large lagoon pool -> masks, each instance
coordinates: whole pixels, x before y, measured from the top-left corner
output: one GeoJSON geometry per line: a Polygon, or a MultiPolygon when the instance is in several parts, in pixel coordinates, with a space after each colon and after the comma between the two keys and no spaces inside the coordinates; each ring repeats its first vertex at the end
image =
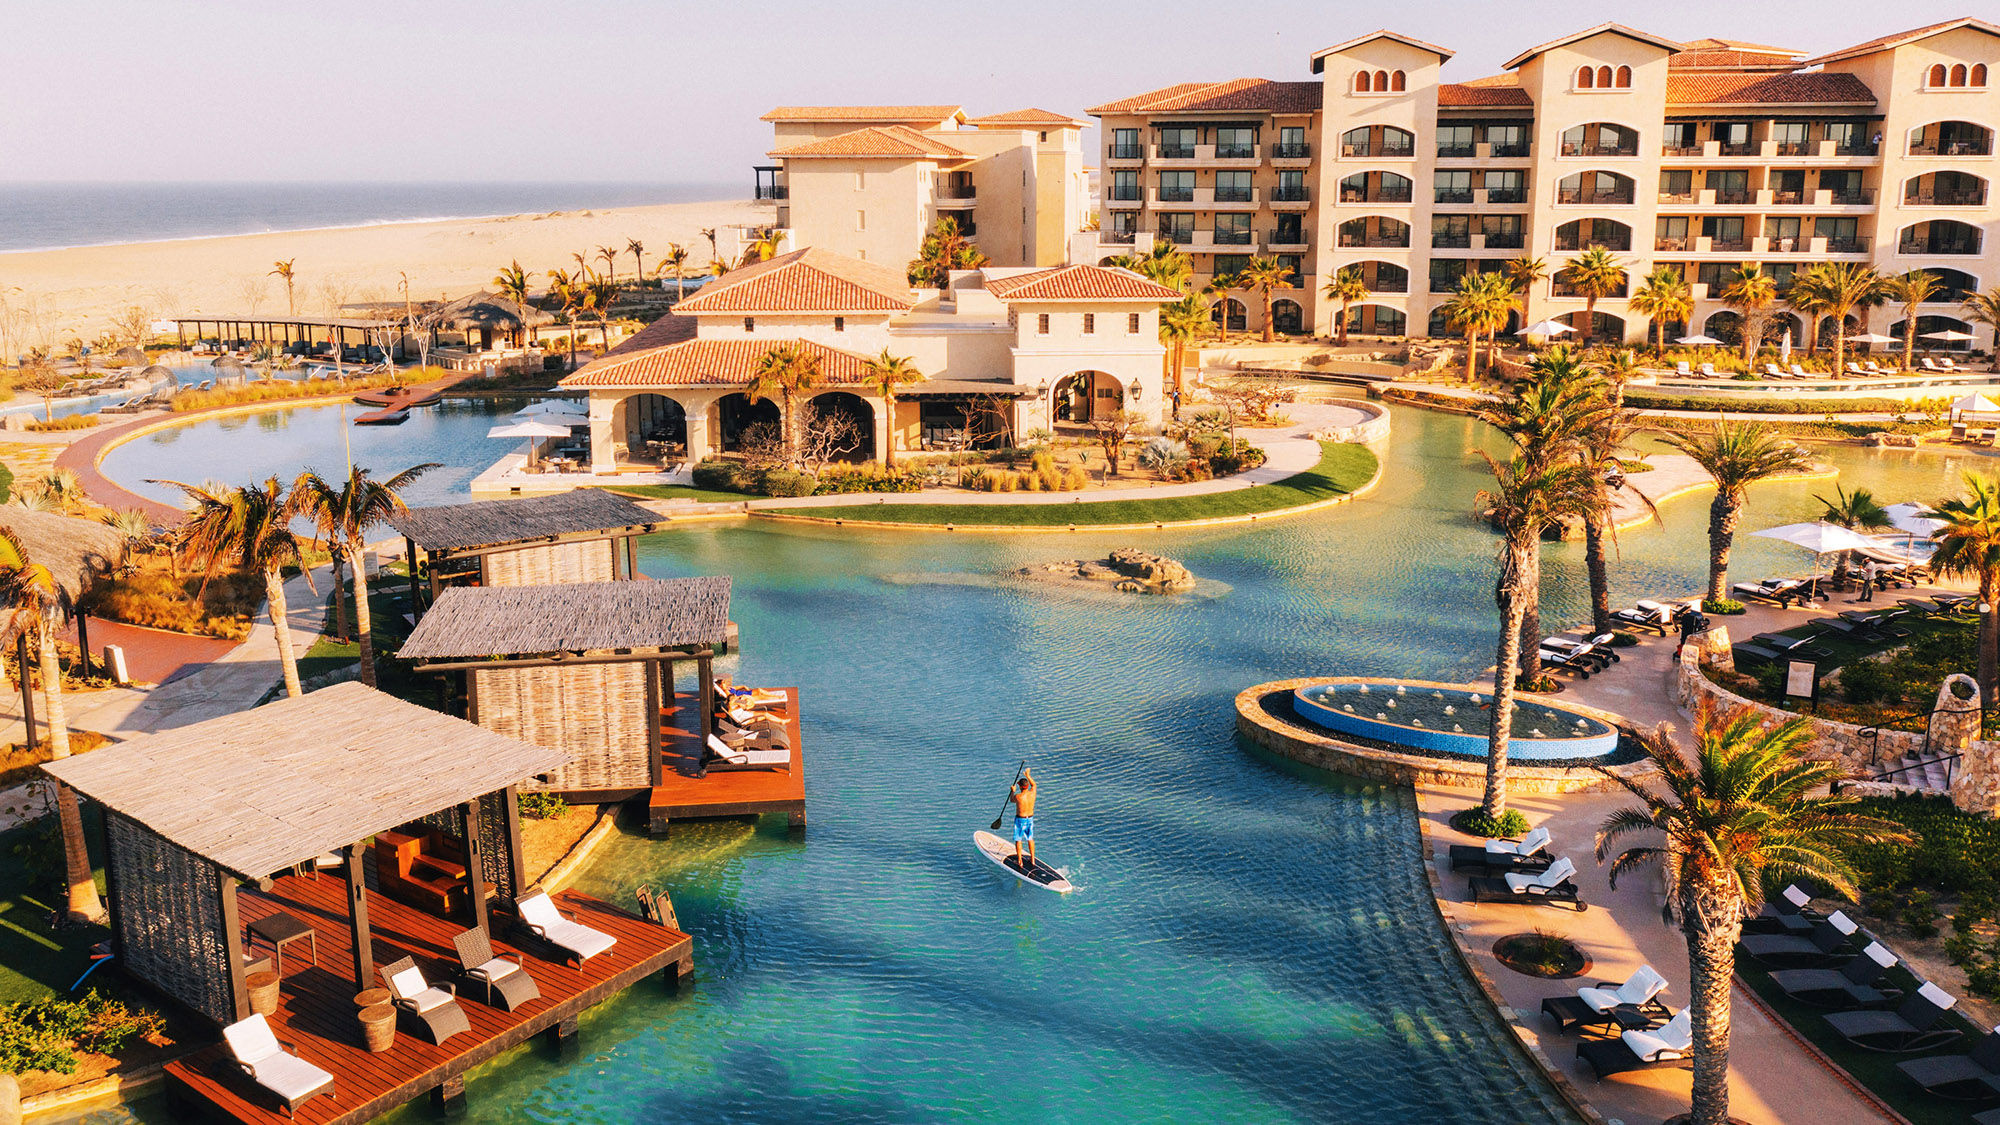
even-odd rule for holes
{"type": "MultiPolygon", "coordinates": [[[[562,1063],[525,1048],[472,1075],[467,1120],[481,1122],[1128,1120],[1489,1123],[1572,1120],[1498,1025],[1446,942],[1416,862],[1419,840],[1408,790],[1334,778],[1238,746],[1231,699],[1245,685],[1299,675],[1361,675],[1463,681],[1492,661],[1494,538],[1472,516],[1481,474],[1467,452],[1487,440],[1468,419],[1398,409],[1382,487],[1351,505],[1253,526],[1107,535],[974,535],[751,522],[698,523],[644,540],[641,568],[655,576],[732,573],[744,647],[723,668],[744,681],[802,688],[811,829],[789,840],[782,819],[682,824],[665,842],[622,834],[592,861],[578,887],[624,904],[640,882],[666,889],[695,941],[696,986],[676,998],[642,985],[585,1018],[581,1055],[562,1063]],[[1134,598],[1010,582],[1006,572],[1041,561],[1092,556],[1126,543],[1178,557],[1219,593],[1197,598],[1134,598]],[[1081,888],[1069,897],[1044,894],[998,872],[971,848],[1023,757],[1042,781],[1039,845],[1081,888]]],[[[197,423],[173,441],[123,447],[105,465],[112,476],[253,476],[339,462],[338,430],[294,417],[197,423]]],[[[1666,505],[1667,529],[1626,532],[1616,573],[1620,597],[1695,589],[1704,563],[1705,502],[1699,496],[1666,505]]],[[[457,406],[357,440],[355,457],[384,471],[479,450],[453,466],[467,472],[495,456],[478,412],[457,406]]],[[[1957,459],[1843,449],[1830,453],[1886,501],[1935,498],[1951,488],[1957,459]]],[[[1585,585],[1575,545],[1549,546],[1545,619],[1558,623],[1581,612],[1585,585]]],[[[1754,489],[1746,529],[1804,516],[1823,483],[1754,489]]],[[[1744,539],[1736,555],[1740,577],[1805,561],[1785,545],[1744,539]]],[[[140,1120],[171,1121],[160,1107],[141,1104],[140,1120]]]]}

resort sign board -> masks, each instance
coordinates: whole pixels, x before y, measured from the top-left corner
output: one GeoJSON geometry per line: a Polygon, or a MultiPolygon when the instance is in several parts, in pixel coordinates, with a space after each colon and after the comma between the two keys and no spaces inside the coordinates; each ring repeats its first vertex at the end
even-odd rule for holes
{"type": "Polygon", "coordinates": [[[1787,663],[1785,686],[1785,695],[1789,698],[1800,698],[1817,702],[1817,665],[1815,661],[1801,660],[1792,660],[1787,663]]]}

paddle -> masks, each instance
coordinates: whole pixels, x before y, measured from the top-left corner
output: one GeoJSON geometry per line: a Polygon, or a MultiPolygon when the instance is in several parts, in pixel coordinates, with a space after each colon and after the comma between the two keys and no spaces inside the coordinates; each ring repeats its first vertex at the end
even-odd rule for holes
{"type": "Polygon", "coordinates": [[[1010,784],[1008,792],[1008,798],[1004,798],[1000,815],[991,823],[990,830],[996,832],[1000,830],[1005,817],[1005,811],[1007,804],[1007,800],[1011,798],[1015,786],[1018,782],[1022,771],[1025,766],[1025,758],[1017,767],[1017,772],[1014,779],[1010,784]]]}

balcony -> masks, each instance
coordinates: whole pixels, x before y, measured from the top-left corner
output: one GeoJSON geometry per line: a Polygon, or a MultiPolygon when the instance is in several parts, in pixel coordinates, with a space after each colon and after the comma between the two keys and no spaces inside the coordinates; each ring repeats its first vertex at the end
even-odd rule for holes
{"type": "Polygon", "coordinates": [[[1400,277],[1389,277],[1379,274],[1372,280],[1364,279],[1370,292],[1377,294],[1403,294],[1408,292],[1408,279],[1406,274],[1400,277]]]}
{"type": "Polygon", "coordinates": [[[1567,157],[1629,157],[1637,155],[1636,148],[1590,144],[1563,143],[1560,147],[1561,155],[1567,157]]]}
{"type": "Polygon", "coordinates": [[[1878,155],[1878,146],[1872,142],[1859,140],[1846,142],[1825,142],[1825,151],[1827,155],[1849,158],[1860,157],[1871,158],[1878,155]]]}
{"type": "Polygon", "coordinates": [[[1771,154],[1777,157],[1801,157],[1817,155],[1817,145],[1807,141],[1776,141],[1767,143],[1773,150],[1771,154]]]}
{"type": "Polygon", "coordinates": [[[935,178],[933,196],[938,205],[942,207],[968,207],[976,203],[976,188],[968,176],[963,178],[955,178],[950,175],[941,175],[935,178]]]}
{"type": "Polygon", "coordinates": [[[1100,242],[1109,245],[1132,245],[1135,241],[1136,231],[1099,230],[1100,242]]]}
{"type": "Polygon", "coordinates": [[[755,188],[754,200],[782,200],[788,198],[788,184],[778,184],[758,183],[755,188]]]}
{"type": "Polygon", "coordinates": [[[1672,157],[1698,157],[1703,155],[1703,147],[1699,142],[1683,144],[1669,143],[1663,145],[1662,150],[1663,156],[1672,157]]]}
{"type": "Polygon", "coordinates": [[[1469,205],[1475,202],[1474,192],[1468,189],[1462,191],[1454,190],[1436,191],[1434,199],[1434,203],[1442,205],[1469,205]]]}
{"type": "Polygon", "coordinates": [[[1566,237],[1558,235],[1554,242],[1553,248],[1558,251],[1569,252],[1598,249],[1621,253],[1630,252],[1629,239],[1608,240],[1595,238],[1584,240],[1572,236],[1566,237]]]}
{"type": "Polygon", "coordinates": [[[1727,238],[1707,238],[1708,248],[1711,252],[1727,253],[1747,253],[1751,247],[1751,241],[1746,235],[1727,238]]]}
{"type": "Polygon", "coordinates": [[[1290,186],[1281,185],[1270,192],[1269,201],[1276,204],[1303,204],[1309,202],[1310,189],[1304,185],[1290,186]]]}
{"type": "Polygon", "coordinates": [[[1936,140],[1911,143],[1908,150],[1909,156],[1971,156],[1982,157],[1991,155],[1991,141],[1983,139],[1967,139],[1963,140],[1941,141],[1936,140]]]}
{"type": "Polygon", "coordinates": [[[1485,202],[1489,204],[1521,204],[1526,203],[1525,188],[1515,188],[1513,189],[1488,189],[1485,193],[1485,202]]]}
{"type": "Polygon", "coordinates": [[[1864,254],[1869,252],[1869,239],[1858,236],[1848,236],[1846,237],[1832,237],[1814,240],[1816,244],[1824,242],[1824,253],[1864,254]]]}
{"type": "Polygon", "coordinates": [[[1523,248],[1524,236],[1521,231],[1488,231],[1483,236],[1481,248],[1490,250],[1499,249],[1517,250],[1523,248]]]}
{"type": "Polygon", "coordinates": [[[1873,207],[1875,200],[1875,192],[1870,189],[1864,189],[1833,191],[1823,189],[1819,194],[1825,197],[1825,205],[1834,206],[1862,206],[1873,207]]]}
{"type": "Polygon", "coordinates": [[[1431,247],[1441,249],[1469,249],[1471,245],[1471,234],[1467,232],[1434,232],[1431,239],[1431,247]]]}
{"type": "Polygon", "coordinates": [[[1470,158],[1477,156],[1477,146],[1473,144],[1439,144],[1436,156],[1441,159],[1470,158]]]}
{"type": "Polygon", "coordinates": [[[1311,146],[1307,143],[1296,143],[1290,144],[1280,143],[1272,146],[1270,155],[1272,160],[1276,161],[1309,159],[1311,155],[1311,146]]]}
{"type": "Polygon", "coordinates": [[[1254,244],[1253,232],[1249,229],[1235,230],[1218,229],[1211,232],[1213,244],[1224,246],[1249,246],[1254,244]]]}
{"type": "Polygon", "coordinates": [[[1410,188],[1378,188],[1368,191],[1342,190],[1339,201],[1344,204],[1371,203],[1406,204],[1412,201],[1412,192],[1410,188]]]}
{"type": "Polygon", "coordinates": [[[1655,236],[1655,250],[1669,252],[1687,252],[1690,248],[1690,240],[1685,236],[1655,236]]]}
{"type": "Polygon", "coordinates": [[[1920,192],[1913,198],[1906,195],[1905,206],[1961,207],[1976,207],[1983,206],[1985,202],[1984,192],[1968,192],[1920,192]]]}
{"type": "Polygon", "coordinates": [[[1406,231],[1399,234],[1354,234],[1343,231],[1339,237],[1339,247],[1346,248],[1409,249],[1409,237],[1406,231]]]}
{"type": "Polygon", "coordinates": [[[1414,143],[1404,144],[1387,144],[1377,145],[1366,143],[1358,144],[1343,144],[1341,154],[1345,158],[1360,157],[1364,158],[1371,157],[1395,159],[1414,158],[1414,143]]]}
{"type": "Polygon", "coordinates": [[[1527,158],[1530,154],[1530,147],[1528,143],[1524,142],[1494,144],[1489,146],[1491,156],[1495,158],[1512,159],[1527,158]]]}
{"type": "Polygon", "coordinates": [[[1212,189],[1213,203],[1255,203],[1255,193],[1253,188],[1245,187],[1219,187],[1212,189]]]}
{"type": "Polygon", "coordinates": [[[1268,230],[1265,242],[1267,250],[1303,250],[1309,247],[1310,235],[1304,228],[1293,229],[1282,228],[1268,230]]]}
{"type": "Polygon", "coordinates": [[[1155,236],[1157,240],[1165,241],[1174,245],[1184,247],[1192,246],[1197,232],[1191,228],[1170,228],[1157,232],[1155,236]]]}
{"type": "Polygon", "coordinates": [[[1135,144],[1114,144],[1108,146],[1107,159],[1112,160],[1128,160],[1135,161],[1144,159],[1145,149],[1143,145],[1135,144]]]}
{"type": "Polygon", "coordinates": [[[1179,161],[1202,165],[1213,163],[1234,164],[1251,164],[1258,160],[1258,145],[1217,145],[1213,144],[1181,145],[1160,144],[1155,146],[1153,158],[1160,161],[1179,161]]]}
{"type": "Polygon", "coordinates": [[[1114,185],[1109,190],[1108,200],[1112,202],[1129,202],[1136,203],[1142,201],[1143,197],[1138,185],[1114,185]]]}
{"type": "Polygon", "coordinates": [[[1185,241],[1175,238],[1175,244],[1192,253],[1241,253],[1256,245],[1252,231],[1226,231],[1198,230],[1187,232],[1176,232],[1177,236],[1183,233],[1187,236],[1185,241]]]}
{"type": "Polygon", "coordinates": [[[1568,205],[1631,205],[1634,201],[1633,191],[1628,190],[1605,192],[1595,192],[1578,189],[1559,189],[1557,203],[1568,205]]]}
{"type": "Polygon", "coordinates": [[[1658,203],[1691,205],[1696,202],[1696,193],[1692,190],[1681,192],[1660,192],[1658,196],[1658,203]]]}
{"type": "Polygon", "coordinates": [[[1254,144],[1250,145],[1218,145],[1213,148],[1213,158],[1219,160],[1253,160],[1257,158],[1257,148],[1254,144]]]}
{"type": "Polygon", "coordinates": [[[1757,146],[1748,140],[1741,142],[1717,142],[1717,154],[1724,157],[1734,157],[1749,156],[1757,154],[1757,146]]]}
{"type": "Polygon", "coordinates": [[[1182,209],[1253,209],[1257,203],[1257,191],[1253,188],[1230,188],[1197,187],[1193,188],[1155,188],[1150,202],[1158,206],[1182,209]]]}
{"type": "Polygon", "coordinates": [[[1788,189],[1774,189],[1767,193],[1770,204],[1778,206],[1797,206],[1806,204],[1808,200],[1806,193],[1801,189],[1796,190],[1788,189]]]}
{"type": "Polygon", "coordinates": [[[1721,189],[1713,192],[1713,202],[1717,205],[1746,205],[1752,202],[1753,194],[1747,189],[1721,189]]]}
{"type": "Polygon", "coordinates": [[[1971,239],[1947,239],[1905,238],[1898,243],[1898,253],[1905,255],[1977,255],[1980,251],[1976,241],[1971,239]]]}

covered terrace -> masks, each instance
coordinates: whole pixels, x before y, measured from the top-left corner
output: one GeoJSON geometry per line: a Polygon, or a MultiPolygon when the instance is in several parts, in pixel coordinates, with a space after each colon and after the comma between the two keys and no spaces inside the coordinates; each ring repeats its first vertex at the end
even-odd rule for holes
{"type": "Polygon", "coordinates": [[[616,580],[636,576],[636,537],[655,531],[664,521],[659,515],[629,499],[593,487],[536,497],[417,508],[392,515],[387,522],[405,537],[413,615],[421,613],[448,586],[475,584],[482,586],[525,586],[554,583],[616,580]],[[427,577],[428,597],[423,596],[427,577]]]}

